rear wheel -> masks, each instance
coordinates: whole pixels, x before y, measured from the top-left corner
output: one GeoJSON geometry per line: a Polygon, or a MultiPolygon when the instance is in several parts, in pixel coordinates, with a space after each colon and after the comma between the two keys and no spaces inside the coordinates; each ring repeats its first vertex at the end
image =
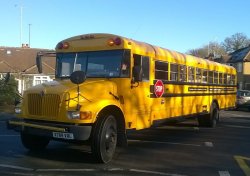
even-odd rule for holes
{"type": "Polygon", "coordinates": [[[38,136],[22,132],[21,135],[21,139],[22,143],[24,146],[26,148],[30,150],[34,150],[35,151],[45,149],[46,147],[49,143],[50,139],[49,138],[41,137],[43,136],[38,136]]]}
{"type": "Polygon", "coordinates": [[[98,162],[105,163],[110,162],[115,152],[117,141],[117,125],[116,118],[112,115],[106,115],[108,116],[101,117],[98,119],[94,128],[92,139],[91,149],[94,156],[97,160],[98,162]]]}
{"type": "Polygon", "coordinates": [[[204,127],[216,127],[216,126],[219,121],[219,111],[218,107],[214,102],[211,107],[210,114],[202,115],[198,117],[198,120],[199,126],[204,127]]]}

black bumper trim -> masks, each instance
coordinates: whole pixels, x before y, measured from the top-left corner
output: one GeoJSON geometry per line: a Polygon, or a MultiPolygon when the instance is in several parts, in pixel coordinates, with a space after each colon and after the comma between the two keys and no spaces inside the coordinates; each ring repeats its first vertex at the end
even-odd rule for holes
{"type": "MultiPolygon", "coordinates": [[[[53,138],[53,132],[73,133],[71,134],[75,135],[73,140],[79,141],[85,141],[89,139],[91,134],[92,128],[91,124],[86,126],[71,124],[73,125],[67,124],[61,124],[63,123],[58,124],[51,122],[45,122],[47,123],[36,121],[37,122],[30,121],[26,121],[23,119],[19,119],[15,118],[7,121],[7,127],[8,129],[12,129],[19,132],[23,132],[36,135],[49,137],[49,138],[53,139],[57,139],[58,138],[53,138]]],[[[73,139],[65,139],[67,140],[71,140],[73,139]]]]}

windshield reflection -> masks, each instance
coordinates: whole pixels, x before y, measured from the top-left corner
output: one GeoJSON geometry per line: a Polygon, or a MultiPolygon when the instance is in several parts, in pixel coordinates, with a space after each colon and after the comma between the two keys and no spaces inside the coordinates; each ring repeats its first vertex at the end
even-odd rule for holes
{"type": "Polygon", "coordinates": [[[129,77],[130,59],[130,55],[129,50],[110,50],[108,51],[97,51],[73,53],[58,53],[57,55],[56,68],[57,66],[56,77],[59,78],[68,78],[74,71],[78,71],[80,70],[85,72],[87,77],[93,78],[120,77],[129,77]]]}

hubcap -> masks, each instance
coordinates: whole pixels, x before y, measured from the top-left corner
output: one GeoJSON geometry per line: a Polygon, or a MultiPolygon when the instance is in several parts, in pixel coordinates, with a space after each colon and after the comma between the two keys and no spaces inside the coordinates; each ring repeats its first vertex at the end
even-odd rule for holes
{"type": "Polygon", "coordinates": [[[116,144],[116,139],[117,137],[116,132],[113,126],[114,125],[110,125],[106,132],[105,139],[105,148],[108,153],[111,152],[113,152],[114,149],[116,144]]]}

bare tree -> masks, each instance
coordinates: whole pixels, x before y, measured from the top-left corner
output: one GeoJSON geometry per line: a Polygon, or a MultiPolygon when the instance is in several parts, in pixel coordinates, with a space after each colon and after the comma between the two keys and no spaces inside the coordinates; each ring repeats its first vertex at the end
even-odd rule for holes
{"type": "Polygon", "coordinates": [[[212,60],[214,58],[221,57],[221,56],[226,54],[226,51],[224,49],[219,43],[215,42],[209,42],[209,44],[208,45],[204,45],[204,46],[200,48],[194,49],[189,50],[187,53],[188,54],[199,57],[204,58],[210,58],[210,60],[212,56],[212,60]]]}
{"type": "Polygon", "coordinates": [[[226,52],[223,46],[221,45],[217,42],[208,42],[210,43],[206,46],[208,49],[208,55],[212,55],[211,54],[216,58],[220,57],[226,54],[226,52]]]}
{"type": "Polygon", "coordinates": [[[250,39],[248,39],[248,38],[245,34],[241,33],[237,33],[231,36],[232,37],[227,37],[222,44],[225,49],[228,52],[226,53],[230,53],[242,48],[247,47],[249,44],[250,46],[250,39]]]}
{"type": "Polygon", "coordinates": [[[196,49],[192,49],[187,52],[187,54],[188,54],[198,57],[205,58],[207,55],[207,49],[203,48],[198,48],[196,49]]]}

